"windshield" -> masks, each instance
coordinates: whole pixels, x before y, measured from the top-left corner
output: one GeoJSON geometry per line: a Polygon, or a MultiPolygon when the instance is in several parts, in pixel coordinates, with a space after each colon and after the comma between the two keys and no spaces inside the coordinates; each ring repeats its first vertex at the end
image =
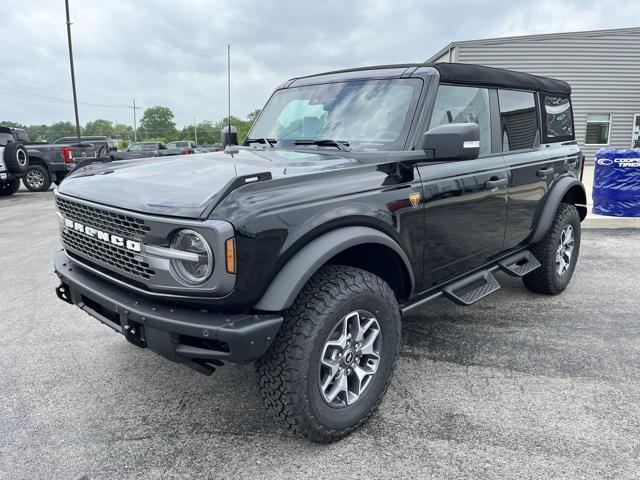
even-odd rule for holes
{"type": "Polygon", "coordinates": [[[381,80],[353,81],[291,88],[275,91],[249,133],[250,139],[273,139],[278,141],[278,146],[293,146],[298,140],[332,140],[346,143],[353,149],[382,150],[401,150],[404,146],[422,84],[420,79],[381,80]]]}

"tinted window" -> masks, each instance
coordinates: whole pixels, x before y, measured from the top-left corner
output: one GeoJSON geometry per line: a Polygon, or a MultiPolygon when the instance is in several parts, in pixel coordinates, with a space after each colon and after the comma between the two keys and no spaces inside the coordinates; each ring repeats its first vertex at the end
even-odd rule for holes
{"type": "Polygon", "coordinates": [[[14,139],[12,135],[8,133],[0,133],[0,146],[4,146],[9,142],[14,141],[14,139]]]}
{"type": "Polygon", "coordinates": [[[16,134],[18,141],[23,142],[28,142],[29,140],[28,136],[25,131],[21,130],[14,130],[15,135],[16,134]]]}
{"type": "Polygon", "coordinates": [[[568,140],[574,138],[572,111],[569,97],[557,96],[544,96],[544,115],[546,123],[546,136],[548,140],[553,141],[568,140]]]}
{"type": "Polygon", "coordinates": [[[491,152],[491,132],[489,98],[488,90],[483,88],[466,87],[446,85],[439,85],[429,129],[445,124],[454,123],[477,123],[480,128],[480,154],[486,154],[491,152]]]}
{"type": "Polygon", "coordinates": [[[500,121],[503,147],[503,151],[509,151],[533,148],[539,144],[540,139],[537,118],[537,114],[534,94],[530,92],[515,91],[507,90],[499,90],[498,95],[500,111],[500,121]]]}

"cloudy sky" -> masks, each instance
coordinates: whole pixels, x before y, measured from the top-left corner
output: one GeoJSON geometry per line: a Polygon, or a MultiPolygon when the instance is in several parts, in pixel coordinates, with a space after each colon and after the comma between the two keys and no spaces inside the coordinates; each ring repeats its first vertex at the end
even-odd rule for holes
{"type": "MultiPolygon", "coordinates": [[[[290,77],[355,66],[424,61],[451,41],[525,34],[638,26],[640,19],[640,3],[627,0],[544,0],[521,2],[510,0],[467,1],[387,0],[316,1],[302,0],[112,0],[106,1],[70,0],[75,63],[81,123],[98,118],[132,124],[131,109],[125,108],[135,98],[140,106],[166,105],[174,111],[179,126],[204,119],[217,120],[226,114],[226,44],[232,44],[232,114],[244,117],[248,112],[261,107],[274,87],[290,77]]],[[[0,42],[3,60],[0,65],[0,119],[29,124],[39,124],[73,119],[63,0],[0,0],[0,42]]]]}

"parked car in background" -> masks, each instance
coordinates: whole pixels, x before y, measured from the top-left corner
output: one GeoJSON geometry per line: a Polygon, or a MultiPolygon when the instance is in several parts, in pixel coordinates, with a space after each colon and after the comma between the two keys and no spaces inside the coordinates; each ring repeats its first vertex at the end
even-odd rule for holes
{"type": "Polygon", "coordinates": [[[196,147],[196,143],[193,141],[173,141],[166,144],[167,150],[179,149],[182,150],[182,154],[186,154],[195,153],[196,147]]]}
{"type": "Polygon", "coordinates": [[[125,150],[121,151],[111,152],[109,156],[114,160],[123,160],[140,158],[159,157],[161,151],[167,148],[165,144],[161,142],[136,142],[130,144],[125,150]]]}
{"type": "MultiPolygon", "coordinates": [[[[109,157],[110,153],[117,151],[117,141],[106,136],[81,136],[81,143],[89,143],[93,144],[96,154],[94,155],[98,158],[104,158],[109,157]]],[[[78,144],[77,137],[63,137],[54,141],[54,145],[69,145],[73,147],[74,145],[78,144]]]]}
{"type": "Polygon", "coordinates": [[[181,155],[193,153],[193,149],[173,146],[170,148],[168,146],[177,142],[172,142],[166,145],[161,142],[137,142],[132,144],[124,151],[113,152],[108,156],[113,160],[125,160],[141,158],[159,157],[181,155]]]}
{"type": "Polygon", "coordinates": [[[223,149],[221,144],[202,144],[198,146],[197,146],[195,150],[195,153],[204,153],[221,151],[223,149]]]}
{"type": "Polygon", "coordinates": [[[47,191],[53,182],[59,185],[67,174],[74,169],[78,158],[95,158],[95,150],[92,144],[58,145],[30,141],[27,133],[22,129],[10,127],[7,129],[15,141],[25,146],[29,159],[27,171],[21,178],[26,188],[32,191],[47,191]]]}
{"type": "Polygon", "coordinates": [[[0,196],[8,196],[13,194],[19,190],[20,178],[27,174],[28,168],[28,154],[25,146],[17,142],[10,128],[4,127],[0,127],[0,196]]]}

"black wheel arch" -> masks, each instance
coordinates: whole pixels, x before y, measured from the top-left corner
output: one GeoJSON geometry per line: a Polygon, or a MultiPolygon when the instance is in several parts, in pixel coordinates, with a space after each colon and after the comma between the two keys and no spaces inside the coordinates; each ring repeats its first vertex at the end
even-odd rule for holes
{"type": "Polygon", "coordinates": [[[371,227],[363,226],[350,226],[335,229],[319,236],[300,249],[280,270],[254,308],[258,310],[271,311],[280,311],[289,308],[306,283],[325,264],[339,264],[353,266],[376,274],[388,283],[398,298],[410,298],[415,284],[414,274],[408,257],[400,245],[386,233],[371,227]]]}
{"type": "Polygon", "coordinates": [[[552,224],[556,211],[561,203],[568,203],[573,205],[577,208],[581,221],[587,216],[587,200],[585,188],[581,182],[572,176],[565,176],[558,179],[548,194],[545,202],[537,221],[537,225],[531,238],[529,243],[536,243],[543,239],[552,224]]]}
{"type": "Polygon", "coordinates": [[[54,175],[49,163],[45,161],[42,157],[37,154],[39,153],[33,153],[29,150],[29,165],[38,165],[45,168],[52,179],[56,176],[54,175]]]}

